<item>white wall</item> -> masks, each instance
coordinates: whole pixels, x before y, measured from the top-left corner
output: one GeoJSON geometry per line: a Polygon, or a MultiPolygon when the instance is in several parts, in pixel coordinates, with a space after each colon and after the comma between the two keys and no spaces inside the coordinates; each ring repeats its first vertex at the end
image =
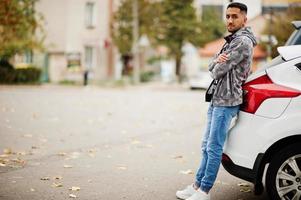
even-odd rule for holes
{"type": "MultiPolygon", "coordinates": [[[[61,53],[60,56],[64,57],[68,53],[81,52],[81,62],[83,66],[85,62],[85,46],[90,46],[94,48],[93,57],[93,67],[94,77],[100,79],[105,78],[107,74],[107,51],[104,47],[104,41],[108,38],[109,30],[109,6],[109,0],[39,0],[36,6],[37,10],[43,14],[46,22],[45,29],[47,36],[45,44],[49,53],[61,53]],[[87,28],[85,22],[85,10],[87,2],[94,2],[95,20],[95,27],[91,29],[87,28]]],[[[57,76],[61,73],[52,71],[54,70],[64,70],[61,66],[67,62],[62,62],[62,58],[58,58],[58,56],[54,56],[53,59],[58,59],[58,62],[52,60],[50,67],[54,68],[56,69],[51,69],[53,74],[57,76]],[[53,65],[60,63],[58,68],[53,65]]]]}
{"type": "Polygon", "coordinates": [[[45,21],[44,29],[46,33],[46,36],[45,45],[51,53],[52,52],[61,52],[65,51],[66,45],[66,36],[67,22],[65,17],[67,8],[67,1],[57,0],[39,0],[41,1],[37,1],[36,6],[38,12],[41,12],[44,17],[45,21]]]}

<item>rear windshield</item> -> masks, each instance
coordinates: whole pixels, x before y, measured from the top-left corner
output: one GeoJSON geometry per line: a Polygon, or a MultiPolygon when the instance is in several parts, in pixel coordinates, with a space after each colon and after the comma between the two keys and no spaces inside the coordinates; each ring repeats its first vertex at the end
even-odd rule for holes
{"type": "Polygon", "coordinates": [[[285,45],[287,46],[292,45],[300,45],[301,43],[301,29],[297,30],[295,30],[287,41],[285,45]]]}

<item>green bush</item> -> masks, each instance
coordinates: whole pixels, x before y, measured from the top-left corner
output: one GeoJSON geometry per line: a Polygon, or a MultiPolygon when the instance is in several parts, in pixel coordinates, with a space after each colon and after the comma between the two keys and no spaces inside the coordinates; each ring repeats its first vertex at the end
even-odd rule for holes
{"type": "Polygon", "coordinates": [[[0,66],[0,83],[9,84],[22,84],[31,83],[29,84],[35,83],[39,83],[41,74],[41,69],[37,68],[32,66],[24,68],[11,69],[3,67],[0,66]]]}
{"type": "Polygon", "coordinates": [[[151,81],[151,80],[155,74],[153,71],[149,71],[141,73],[140,78],[142,83],[143,82],[147,82],[151,81]]]}

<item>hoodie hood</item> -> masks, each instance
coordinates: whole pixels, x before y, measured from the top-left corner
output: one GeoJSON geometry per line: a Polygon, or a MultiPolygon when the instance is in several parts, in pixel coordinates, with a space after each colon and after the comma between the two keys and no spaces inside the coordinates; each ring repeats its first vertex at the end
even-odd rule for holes
{"type": "Polygon", "coordinates": [[[242,36],[246,36],[251,39],[251,40],[253,44],[254,47],[255,45],[256,47],[257,43],[256,39],[250,27],[244,27],[240,29],[234,33],[225,37],[224,39],[229,43],[235,38],[238,37],[242,36]]]}

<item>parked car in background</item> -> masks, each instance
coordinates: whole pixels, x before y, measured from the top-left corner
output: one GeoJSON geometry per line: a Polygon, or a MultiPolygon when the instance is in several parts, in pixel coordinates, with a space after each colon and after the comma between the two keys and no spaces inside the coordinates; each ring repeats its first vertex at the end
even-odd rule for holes
{"type": "Polygon", "coordinates": [[[189,83],[190,89],[194,90],[195,89],[207,89],[209,86],[212,80],[212,79],[208,70],[201,70],[203,71],[199,71],[199,73],[189,79],[189,83]]]}
{"type": "Polygon", "coordinates": [[[254,183],[254,192],[258,195],[264,191],[264,184],[267,192],[271,200],[301,200],[301,92],[301,45],[296,45],[301,43],[301,22],[292,22],[296,30],[286,43],[288,46],[279,47],[277,51],[281,54],[272,61],[251,75],[243,87],[244,91],[244,102],[240,110],[238,119],[229,132],[223,155],[222,162],[225,169],[233,175],[248,181],[254,183]]]}

